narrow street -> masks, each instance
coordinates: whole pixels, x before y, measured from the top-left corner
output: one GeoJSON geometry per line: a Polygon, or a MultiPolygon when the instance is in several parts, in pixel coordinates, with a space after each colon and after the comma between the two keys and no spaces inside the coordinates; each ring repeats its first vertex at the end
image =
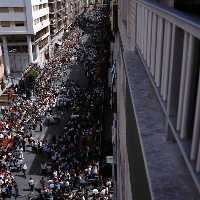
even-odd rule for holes
{"type": "MultiPolygon", "coordinates": [[[[22,107],[26,105],[25,110],[27,124],[24,124],[28,127],[33,127],[30,133],[19,133],[17,136],[13,135],[13,147],[11,147],[11,155],[18,155],[10,159],[4,167],[9,170],[10,162],[14,163],[12,175],[17,186],[10,191],[2,194],[3,199],[11,198],[12,199],[44,199],[59,200],[71,199],[90,200],[97,199],[101,197],[108,200],[112,198],[112,188],[111,173],[105,170],[105,157],[111,148],[111,131],[110,133],[111,120],[110,111],[108,107],[108,98],[105,98],[107,83],[107,69],[109,65],[109,28],[107,31],[107,26],[109,22],[106,9],[98,8],[91,8],[76,19],[69,32],[69,36],[65,39],[60,47],[56,51],[54,56],[40,73],[40,75],[35,82],[34,89],[23,89],[25,79],[20,80],[18,89],[19,93],[18,101],[15,101],[3,109],[15,108],[20,99],[22,107]],[[18,168],[15,162],[21,162],[18,168]],[[43,126],[41,122],[39,119],[43,119],[43,126]]],[[[27,82],[28,85],[32,88],[31,84],[27,82]]],[[[24,115],[19,112],[23,118],[24,115]]]]}
{"type": "MultiPolygon", "coordinates": [[[[27,147],[27,149],[25,153],[24,154],[24,158],[27,162],[28,169],[27,170],[27,175],[26,180],[24,177],[22,173],[18,173],[14,174],[16,176],[16,180],[18,184],[20,193],[19,192],[19,197],[16,199],[26,199],[30,196],[33,197],[38,195],[38,192],[35,191],[35,193],[30,195],[30,193],[28,185],[28,181],[31,176],[35,181],[36,188],[40,188],[40,183],[39,183],[42,176],[41,173],[41,163],[44,159],[43,156],[36,154],[32,152],[31,147],[27,147]]],[[[34,131],[33,133],[33,137],[42,140],[47,139],[49,143],[54,136],[58,136],[63,134],[64,126],[65,123],[69,117],[69,113],[64,113],[64,114],[60,123],[56,125],[52,125],[47,127],[44,127],[42,132],[40,131],[34,131]]],[[[65,77],[69,80],[78,81],[80,85],[85,87],[87,84],[87,80],[84,75],[81,67],[77,65],[72,68],[69,77],[65,77]]],[[[15,199],[15,197],[14,197],[10,199],[15,199]]]]}

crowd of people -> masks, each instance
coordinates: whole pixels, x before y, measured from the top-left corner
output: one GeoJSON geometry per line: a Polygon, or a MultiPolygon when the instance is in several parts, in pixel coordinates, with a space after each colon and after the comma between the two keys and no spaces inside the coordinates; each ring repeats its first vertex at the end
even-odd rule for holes
{"type": "MultiPolygon", "coordinates": [[[[108,26],[109,26],[107,10],[100,8],[95,9],[90,9],[78,17],[72,26],[68,36],[59,48],[56,50],[55,55],[40,71],[38,76],[28,88],[24,76],[18,84],[10,88],[18,95],[8,105],[0,107],[0,192],[2,197],[10,197],[14,193],[17,197],[19,192],[16,180],[12,172],[22,172],[26,179],[27,165],[23,155],[29,145],[34,152],[44,155],[45,159],[41,164],[41,171],[42,177],[40,181],[39,194],[38,199],[78,199],[82,200],[91,199],[107,200],[112,199],[112,182],[110,177],[105,176],[101,172],[101,148],[100,143],[101,139],[104,99],[105,76],[109,55],[109,45],[108,36],[110,35],[108,26]],[[66,121],[63,134],[55,137],[50,141],[34,138],[32,131],[39,127],[42,131],[42,124],[45,118],[60,111],[69,112],[70,116],[66,121]],[[83,68],[88,81],[88,87],[82,87],[75,82],[68,79],[70,72],[74,66],[79,66],[83,68]],[[87,40],[83,42],[84,36],[87,36],[87,40]]],[[[32,177],[31,176],[28,181],[31,192],[37,188],[32,177]]]]}

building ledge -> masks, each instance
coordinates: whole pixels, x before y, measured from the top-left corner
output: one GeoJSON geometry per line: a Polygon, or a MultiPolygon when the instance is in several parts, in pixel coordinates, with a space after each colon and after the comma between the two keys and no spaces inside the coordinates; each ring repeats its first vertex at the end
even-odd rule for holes
{"type": "Polygon", "coordinates": [[[166,140],[167,136],[165,125],[165,117],[158,99],[157,98],[156,94],[138,54],[134,52],[128,52],[124,51],[124,60],[126,68],[126,73],[130,90],[133,105],[138,128],[140,133],[141,145],[144,151],[144,157],[146,164],[150,187],[155,200],[164,200],[168,199],[172,200],[196,200],[200,198],[198,191],[185,163],[177,144],[166,140]]]}

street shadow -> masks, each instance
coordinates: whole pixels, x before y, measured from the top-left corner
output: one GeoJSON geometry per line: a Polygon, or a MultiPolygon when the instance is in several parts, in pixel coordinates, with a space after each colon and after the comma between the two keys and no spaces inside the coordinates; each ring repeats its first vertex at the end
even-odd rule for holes
{"type": "MultiPolygon", "coordinates": [[[[63,115],[59,124],[58,125],[54,125],[48,126],[43,140],[47,140],[50,144],[52,139],[52,138],[56,136],[56,137],[63,134],[64,126],[66,121],[69,119],[71,111],[65,111],[64,115],[63,115]]],[[[84,71],[82,67],[77,65],[76,67],[73,67],[71,72],[68,78],[70,80],[72,80],[78,83],[80,87],[84,87],[83,88],[88,86],[88,81],[86,77],[85,76],[84,71]]],[[[37,175],[41,176],[41,172],[40,165],[41,167],[41,162],[45,160],[47,158],[45,158],[39,154],[36,154],[34,160],[31,165],[28,175],[37,175]]]]}
{"type": "Polygon", "coordinates": [[[24,178],[25,179],[24,175],[20,174],[16,174],[18,175],[14,175],[20,177],[20,178],[24,178]]]}
{"type": "MultiPolygon", "coordinates": [[[[43,139],[48,141],[48,143],[51,143],[52,138],[56,136],[56,137],[62,134],[63,134],[64,125],[67,118],[68,119],[70,114],[66,113],[61,120],[61,121],[58,125],[54,125],[48,126],[47,130],[43,139]]],[[[36,153],[33,161],[28,172],[28,175],[37,175],[42,176],[41,172],[41,168],[40,167],[42,162],[46,160],[47,158],[41,153],[36,153]]]]}

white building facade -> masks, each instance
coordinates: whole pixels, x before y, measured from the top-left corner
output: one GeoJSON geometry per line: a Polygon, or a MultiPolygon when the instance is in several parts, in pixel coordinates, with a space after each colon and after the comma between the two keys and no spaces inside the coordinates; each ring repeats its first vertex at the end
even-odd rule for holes
{"type": "Polygon", "coordinates": [[[44,64],[47,57],[48,51],[48,44],[50,32],[49,27],[50,24],[49,19],[49,13],[48,0],[11,0],[3,1],[5,0],[0,0],[0,44],[2,45],[3,57],[5,68],[6,75],[9,76],[13,72],[21,72],[28,65],[32,63],[44,64]]]}
{"type": "Polygon", "coordinates": [[[60,44],[60,39],[61,41],[64,32],[72,25],[76,18],[76,16],[83,12],[84,5],[85,5],[83,1],[79,0],[48,0],[49,4],[49,9],[50,13],[49,17],[50,21],[50,32],[51,40],[50,44],[51,48],[50,55],[52,55],[53,54],[55,49],[56,49],[56,44],[60,44]]]}

